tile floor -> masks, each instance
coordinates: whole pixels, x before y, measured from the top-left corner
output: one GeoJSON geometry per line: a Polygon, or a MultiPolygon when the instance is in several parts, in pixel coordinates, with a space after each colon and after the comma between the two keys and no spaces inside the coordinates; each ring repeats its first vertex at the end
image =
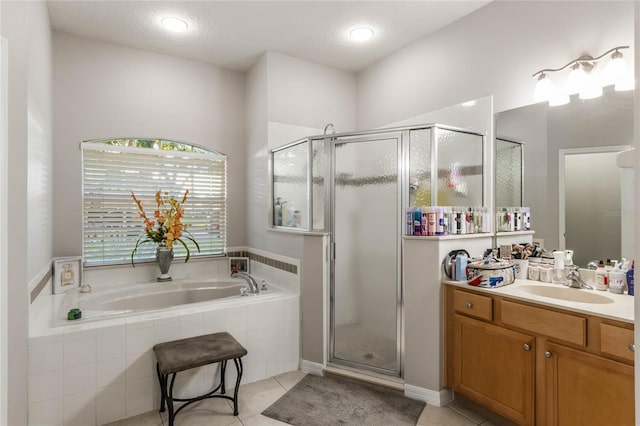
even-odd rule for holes
{"type": "MultiPolygon", "coordinates": [[[[286,424],[259,414],[277,400],[306,375],[300,371],[293,371],[260,381],[240,386],[239,394],[239,416],[233,416],[231,402],[223,399],[210,399],[193,404],[178,415],[175,421],[175,426],[202,426],[206,425],[227,426],[235,425],[242,426],[273,426],[286,424]]],[[[418,421],[417,426],[503,426],[510,423],[493,418],[490,422],[485,415],[478,414],[479,410],[470,409],[467,402],[462,403],[455,401],[445,407],[426,406],[418,421]]],[[[153,411],[147,413],[108,424],[111,426],[168,426],[167,414],[153,411]]]]}

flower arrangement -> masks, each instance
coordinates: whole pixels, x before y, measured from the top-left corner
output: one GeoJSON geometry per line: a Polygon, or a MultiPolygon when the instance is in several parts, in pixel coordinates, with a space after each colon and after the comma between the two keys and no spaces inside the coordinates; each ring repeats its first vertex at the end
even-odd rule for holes
{"type": "Polygon", "coordinates": [[[134,256],[140,246],[148,242],[154,242],[172,249],[176,241],[180,243],[186,250],[186,256],[185,263],[190,259],[190,251],[184,239],[190,240],[200,253],[200,248],[197,242],[187,230],[190,225],[182,222],[182,217],[185,215],[182,206],[187,200],[189,192],[187,188],[181,201],[176,200],[173,196],[169,196],[167,192],[156,191],[155,198],[157,208],[154,212],[154,220],[149,219],[146,214],[140,200],[139,201],[132,191],[131,195],[137,206],[140,212],[140,216],[144,221],[145,225],[144,234],[138,239],[134,248],[131,254],[131,263],[134,264],[134,256]]]}

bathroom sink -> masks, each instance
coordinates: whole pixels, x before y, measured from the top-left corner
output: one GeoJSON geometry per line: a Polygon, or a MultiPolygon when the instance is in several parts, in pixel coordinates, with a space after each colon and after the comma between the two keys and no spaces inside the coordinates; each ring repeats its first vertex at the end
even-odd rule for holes
{"type": "Polygon", "coordinates": [[[592,290],[584,290],[566,287],[562,286],[554,287],[539,285],[524,285],[519,288],[525,292],[534,295],[567,301],[584,303],[605,304],[614,303],[614,300],[606,296],[596,293],[592,290]]]}

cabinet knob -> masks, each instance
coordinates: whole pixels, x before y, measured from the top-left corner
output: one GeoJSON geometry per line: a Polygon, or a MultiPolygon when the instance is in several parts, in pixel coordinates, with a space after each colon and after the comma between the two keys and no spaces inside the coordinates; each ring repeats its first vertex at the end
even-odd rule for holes
{"type": "Polygon", "coordinates": [[[523,347],[525,351],[529,351],[531,350],[531,346],[527,343],[526,342],[523,346],[523,347]]]}
{"type": "Polygon", "coordinates": [[[545,358],[550,358],[552,357],[552,353],[549,351],[545,351],[544,354],[545,358]]]}
{"type": "Polygon", "coordinates": [[[635,345],[634,343],[630,343],[628,346],[628,347],[631,352],[635,352],[635,345]]]}
{"type": "Polygon", "coordinates": [[[474,305],[470,302],[467,302],[466,304],[466,308],[471,309],[473,306],[474,305]]]}

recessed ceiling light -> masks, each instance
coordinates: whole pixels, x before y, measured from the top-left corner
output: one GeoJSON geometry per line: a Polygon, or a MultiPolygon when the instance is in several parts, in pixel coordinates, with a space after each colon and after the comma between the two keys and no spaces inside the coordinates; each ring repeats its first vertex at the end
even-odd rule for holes
{"type": "Polygon", "coordinates": [[[174,17],[166,17],[161,20],[161,22],[168,31],[179,33],[187,30],[188,26],[187,22],[181,19],[174,17]]]}
{"type": "Polygon", "coordinates": [[[352,30],[350,33],[351,38],[356,41],[361,42],[370,40],[373,36],[374,35],[374,31],[370,28],[366,27],[360,27],[352,30]]]}

